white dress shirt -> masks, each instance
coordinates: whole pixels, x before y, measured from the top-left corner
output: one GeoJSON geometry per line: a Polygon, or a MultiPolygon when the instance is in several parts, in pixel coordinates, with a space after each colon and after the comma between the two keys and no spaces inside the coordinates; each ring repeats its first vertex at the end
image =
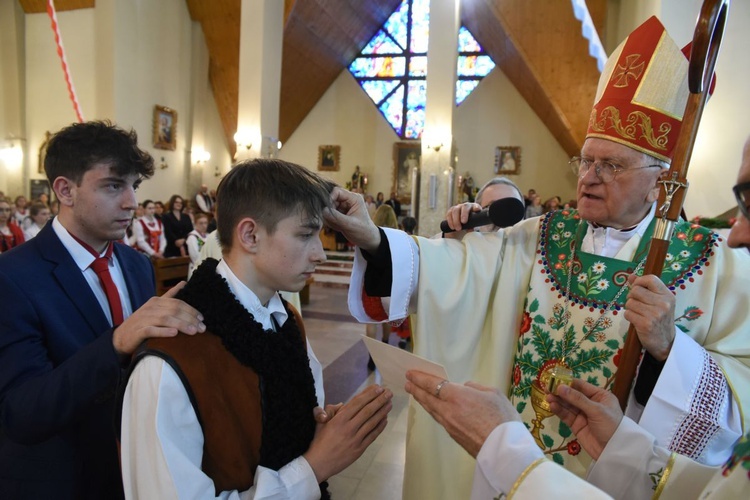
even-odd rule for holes
{"type": "MultiPolygon", "coordinates": [[[[213,481],[201,469],[204,438],[201,428],[184,386],[173,369],[160,358],[149,356],[137,365],[128,383],[123,404],[121,449],[124,490],[127,498],[216,498],[213,481]]],[[[316,499],[320,497],[320,490],[312,468],[301,455],[277,471],[258,466],[255,473],[254,484],[248,491],[222,491],[217,498],[228,499],[316,499]]],[[[274,296],[264,307],[255,294],[239,280],[223,260],[217,265],[217,273],[226,279],[232,293],[265,329],[273,330],[272,316],[280,326],[288,319],[278,294],[274,296]]],[[[324,399],[322,367],[307,342],[308,357],[314,380],[318,405],[323,406],[324,399]]]]}
{"type": "MultiPolygon", "coordinates": [[[[52,228],[79,268],[94,294],[109,322],[112,326],[112,318],[108,300],[99,278],[95,271],[90,268],[95,258],[91,253],[73,238],[56,216],[52,222],[52,228]]],[[[109,270],[119,295],[123,310],[123,318],[127,319],[133,312],[132,306],[123,275],[122,269],[113,251],[112,257],[109,261],[109,270]]],[[[100,256],[104,255],[103,251],[100,256]]]]}

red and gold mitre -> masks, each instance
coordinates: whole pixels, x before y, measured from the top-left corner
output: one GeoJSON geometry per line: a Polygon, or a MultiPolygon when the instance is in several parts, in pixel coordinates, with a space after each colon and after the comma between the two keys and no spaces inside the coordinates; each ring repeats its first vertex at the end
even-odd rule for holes
{"type": "Polygon", "coordinates": [[[586,136],[611,140],[669,162],[673,155],[689,93],[687,80],[688,68],[688,59],[671,38],[657,17],[651,17],[635,30],[622,42],[608,59],[600,79],[586,136]]]}

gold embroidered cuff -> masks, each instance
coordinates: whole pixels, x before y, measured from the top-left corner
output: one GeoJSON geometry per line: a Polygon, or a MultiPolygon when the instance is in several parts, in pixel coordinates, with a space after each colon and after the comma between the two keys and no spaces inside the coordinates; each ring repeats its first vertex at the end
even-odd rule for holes
{"type": "Polygon", "coordinates": [[[664,472],[656,488],[654,495],[652,496],[652,500],[657,500],[660,496],[664,489],[671,473],[676,457],[676,453],[673,452],[670,457],[665,467],[664,472]]]}
{"type": "Polygon", "coordinates": [[[529,465],[523,472],[516,481],[507,496],[507,499],[510,500],[513,496],[520,485],[525,479],[528,474],[535,468],[539,465],[547,460],[545,457],[543,457],[536,460],[529,465]]]}

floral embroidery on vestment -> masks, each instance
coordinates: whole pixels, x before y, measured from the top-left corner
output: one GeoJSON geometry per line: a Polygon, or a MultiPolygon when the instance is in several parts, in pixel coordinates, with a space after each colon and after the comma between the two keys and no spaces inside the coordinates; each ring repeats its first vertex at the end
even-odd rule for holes
{"type": "MultiPolygon", "coordinates": [[[[578,454],[584,455],[569,428],[544,407],[543,395],[539,391],[540,381],[553,365],[565,364],[578,377],[600,387],[609,387],[613,383],[628,323],[622,318],[622,310],[627,299],[627,293],[616,296],[647,252],[653,225],[646,231],[631,262],[581,252],[579,247],[587,228],[575,210],[562,210],[545,215],[541,221],[540,239],[529,289],[524,304],[512,374],[510,397],[538,444],[555,462],[565,465],[567,460],[578,454]],[[569,298],[565,296],[566,284],[570,282],[569,298]]],[[[683,289],[701,275],[719,240],[718,236],[706,229],[686,222],[676,224],[675,236],[669,247],[670,256],[665,263],[662,279],[671,290],[683,289]]],[[[688,331],[689,324],[704,313],[696,306],[690,306],[675,321],[683,331],[688,331]]]]}

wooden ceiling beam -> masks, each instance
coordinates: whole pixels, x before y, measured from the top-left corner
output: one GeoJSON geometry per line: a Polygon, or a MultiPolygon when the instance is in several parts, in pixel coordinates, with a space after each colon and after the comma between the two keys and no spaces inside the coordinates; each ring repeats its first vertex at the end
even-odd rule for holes
{"type": "MultiPolygon", "coordinates": [[[[55,10],[59,12],[64,11],[83,9],[95,7],[95,0],[55,0],[55,10]]],[[[19,3],[26,14],[35,13],[46,13],[47,9],[47,0],[19,0],[19,3]]]]}
{"type": "Polygon", "coordinates": [[[241,13],[241,0],[213,0],[209,2],[202,0],[185,0],[191,17],[201,25],[209,55],[209,72],[208,76],[224,132],[232,155],[236,150],[234,136],[237,126],[239,94],[239,52],[241,13]]]}
{"type": "MultiPolygon", "coordinates": [[[[595,60],[588,55],[588,42],[582,37],[580,22],[575,19],[569,2],[550,2],[546,0],[475,0],[462,3],[462,20],[499,67],[551,132],[566,152],[572,156],[579,152],[583,142],[599,76],[595,60]]],[[[595,24],[601,34],[606,10],[606,0],[589,0],[588,5],[595,24]]]]}

